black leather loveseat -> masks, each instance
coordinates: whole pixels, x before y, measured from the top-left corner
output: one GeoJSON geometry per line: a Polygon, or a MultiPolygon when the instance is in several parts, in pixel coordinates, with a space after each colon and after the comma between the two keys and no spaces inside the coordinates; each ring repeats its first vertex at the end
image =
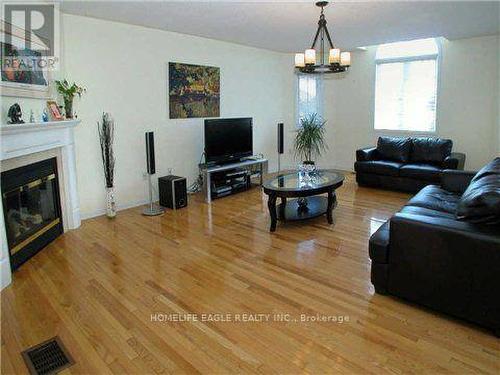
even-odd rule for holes
{"type": "Polygon", "coordinates": [[[439,183],[441,174],[444,169],[464,169],[465,155],[461,153],[452,153],[452,141],[447,139],[420,137],[379,137],[376,147],[365,148],[356,151],[356,160],[355,164],[356,180],[359,185],[392,189],[409,192],[417,192],[426,185],[439,183]]]}
{"type": "Polygon", "coordinates": [[[371,278],[377,293],[394,295],[473,322],[491,329],[500,335],[500,156],[476,173],[448,170],[442,173],[441,186],[427,185],[398,212],[371,236],[369,244],[369,254],[372,261],[371,278]]]}

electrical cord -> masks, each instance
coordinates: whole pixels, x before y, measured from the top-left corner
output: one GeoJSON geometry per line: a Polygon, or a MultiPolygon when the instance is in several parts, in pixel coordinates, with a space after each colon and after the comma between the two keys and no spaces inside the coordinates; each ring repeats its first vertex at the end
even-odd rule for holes
{"type": "Polygon", "coordinates": [[[202,175],[200,166],[205,155],[205,152],[203,151],[200,158],[198,165],[199,171],[197,179],[189,186],[187,190],[189,194],[194,194],[202,191],[203,181],[203,175],[202,175]]]}

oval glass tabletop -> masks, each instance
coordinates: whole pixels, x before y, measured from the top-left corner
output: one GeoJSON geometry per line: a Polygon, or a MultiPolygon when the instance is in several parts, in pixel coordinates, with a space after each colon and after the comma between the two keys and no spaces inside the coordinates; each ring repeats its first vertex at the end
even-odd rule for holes
{"type": "Polygon", "coordinates": [[[345,177],[340,173],[328,171],[319,170],[308,174],[301,172],[297,172],[281,175],[267,181],[263,185],[266,189],[278,191],[305,191],[329,186],[342,183],[345,177]]]}

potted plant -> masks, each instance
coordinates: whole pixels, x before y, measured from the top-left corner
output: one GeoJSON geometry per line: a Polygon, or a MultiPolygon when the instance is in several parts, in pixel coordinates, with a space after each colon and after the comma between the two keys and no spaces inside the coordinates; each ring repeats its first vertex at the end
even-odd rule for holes
{"type": "Polygon", "coordinates": [[[295,149],[295,157],[301,157],[303,165],[315,166],[314,158],[321,156],[322,152],[326,150],[327,146],[324,141],[326,121],[321,120],[317,114],[313,113],[306,116],[300,119],[300,126],[296,133],[294,145],[295,149]]]}
{"type": "Polygon", "coordinates": [[[115,159],[113,150],[114,134],[114,121],[109,113],[103,113],[101,122],[97,121],[98,130],[100,141],[101,150],[104,173],[106,188],[106,213],[109,218],[114,218],[116,215],[116,206],[114,192],[114,173],[115,159]]]}
{"type": "Polygon", "coordinates": [[[55,82],[58,93],[63,97],[65,110],[66,118],[71,119],[73,118],[73,100],[76,94],[80,97],[86,90],[86,89],[74,83],[70,85],[66,79],[62,80],[64,81],[56,80],[55,82]]]}

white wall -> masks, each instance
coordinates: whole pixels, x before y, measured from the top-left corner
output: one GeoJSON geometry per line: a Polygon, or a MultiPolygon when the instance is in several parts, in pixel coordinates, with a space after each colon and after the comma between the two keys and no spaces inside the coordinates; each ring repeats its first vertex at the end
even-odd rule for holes
{"type": "MultiPolygon", "coordinates": [[[[443,40],[438,94],[437,131],[433,135],[453,139],[455,151],[465,152],[467,156],[466,169],[478,169],[500,151],[498,130],[499,124],[498,114],[499,46],[499,36],[490,36],[452,41],[443,40]]],[[[374,112],[375,70],[374,60],[376,47],[370,47],[365,51],[357,51],[352,54],[352,66],[343,79],[339,77],[327,78],[325,82],[325,116],[331,128],[329,135],[330,151],[328,155],[331,165],[344,169],[353,169],[356,148],[374,145],[379,135],[397,135],[402,134],[388,131],[375,131],[373,127],[374,112]]]]}
{"type": "MultiPolygon", "coordinates": [[[[86,217],[104,212],[104,186],[96,124],[104,110],[112,113],[116,121],[116,194],[119,207],[126,207],[144,202],[147,196],[146,182],[143,177],[144,167],[144,131],[154,129],[156,137],[157,175],[163,175],[172,167],[175,174],[187,176],[190,183],[195,178],[203,143],[203,119],[168,120],[167,79],[167,63],[171,61],[216,66],[221,68],[221,117],[250,116],[254,118],[254,151],[270,158],[270,170],[276,169],[276,122],[285,122],[287,132],[286,153],[282,160],[282,167],[293,167],[296,163],[291,154],[295,119],[295,78],[292,72],[293,56],[202,38],[72,15],[62,15],[63,69],[60,76],[86,86],[87,92],[81,100],[76,99],[75,109],[83,123],[76,130],[77,165],[81,213],[86,217]]],[[[499,36],[443,42],[436,135],[454,139],[454,150],[467,152],[467,168],[476,169],[500,152],[499,94],[499,36]]],[[[354,51],[350,71],[342,76],[328,76],[325,82],[325,117],[328,121],[327,132],[329,151],[319,161],[320,166],[352,170],[355,150],[360,147],[375,144],[377,136],[386,133],[373,130],[375,68],[374,63],[375,47],[369,47],[366,52],[354,51]]],[[[30,108],[43,108],[45,101],[3,97],[2,113],[16,100],[23,105],[26,120],[30,108]]]]}
{"type": "Polygon", "coordinates": [[[171,167],[175,174],[188,177],[188,183],[192,182],[197,173],[197,167],[203,147],[203,119],[170,120],[168,115],[167,84],[167,62],[180,62],[221,67],[221,117],[249,116],[254,118],[254,152],[263,154],[270,159],[270,170],[276,166],[276,122],[291,123],[293,118],[293,62],[289,55],[191,36],[72,15],[62,15],[64,77],[87,87],[87,92],[81,100],[75,99],[75,110],[82,122],[76,130],[77,167],[81,214],[86,217],[104,212],[104,184],[96,123],[104,110],[114,116],[116,124],[115,154],[116,158],[116,197],[120,208],[144,202],[147,197],[147,186],[143,174],[145,168],[144,131],[155,130],[157,176],[165,175],[171,167]]]}
{"type": "MultiPolygon", "coordinates": [[[[175,174],[188,177],[188,183],[194,181],[203,147],[203,119],[170,120],[168,112],[167,77],[168,62],[179,62],[220,67],[221,83],[220,117],[254,117],[254,152],[264,154],[270,161],[269,170],[276,169],[276,122],[292,124],[294,115],[293,72],[293,57],[285,54],[207,39],[130,25],[64,14],[62,18],[62,72],[56,75],[85,86],[87,91],[81,100],[75,99],[74,108],[82,122],[75,131],[80,208],[83,218],[104,213],[105,194],[101,160],[96,124],[105,110],[114,116],[116,129],[115,151],[116,159],[115,183],[118,207],[127,207],[143,203],[147,198],[147,184],[144,178],[145,164],[144,131],[155,130],[157,176],[165,175],[170,167],[175,174]]],[[[22,105],[25,120],[29,119],[29,109],[35,109],[36,116],[45,106],[45,100],[3,97],[1,110],[5,114],[11,103],[18,102],[22,105]]],[[[3,115],[2,124],[7,120],[3,115]]]]}

